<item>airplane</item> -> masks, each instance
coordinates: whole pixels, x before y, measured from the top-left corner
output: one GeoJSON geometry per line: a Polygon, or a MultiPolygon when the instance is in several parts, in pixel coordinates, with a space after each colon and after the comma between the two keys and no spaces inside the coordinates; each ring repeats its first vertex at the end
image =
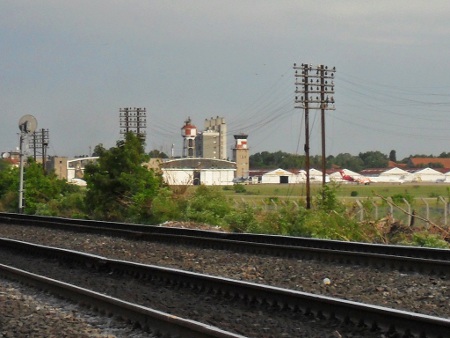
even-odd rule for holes
{"type": "Polygon", "coordinates": [[[370,185],[371,181],[369,178],[363,176],[357,177],[355,177],[345,174],[346,173],[342,170],[338,171],[340,172],[342,179],[350,182],[354,182],[358,184],[370,185]]]}

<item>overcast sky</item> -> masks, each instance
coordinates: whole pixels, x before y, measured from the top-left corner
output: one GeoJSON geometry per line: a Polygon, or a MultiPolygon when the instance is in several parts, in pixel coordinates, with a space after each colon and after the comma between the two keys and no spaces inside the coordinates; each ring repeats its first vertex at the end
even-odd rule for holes
{"type": "MultiPolygon", "coordinates": [[[[120,138],[119,108],[144,106],[147,110],[147,150],[157,149],[169,153],[173,143],[176,155],[181,155],[182,141],[180,130],[188,116],[201,131],[205,118],[223,116],[228,124],[229,149],[236,133],[247,133],[251,154],[263,151],[281,151],[303,154],[304,134],[303,110],[294,108],[295,84],[293,64],[309,63],[336,67],[335,94],[336,110],[326,113],[326,153],[332,155],[380,150],[384,155],[395,149],[398,160],[413,154],[437,155],[450,151],[450,2],[446,0],[423,1],[411,0],[268,1],[160,0],[76,0],[2,0],[0,4],[0,93],[1,103],[0,152],[14,150],[18,147],[18,120],[28,113],[37,119],[39,128],[49,129],[50,138],[49,155],[69,156],[86,155],[99,143],[112,148],[120,138]]],[[[311,112],[311,154],[321,154],[319,113],[311,112]]]]}

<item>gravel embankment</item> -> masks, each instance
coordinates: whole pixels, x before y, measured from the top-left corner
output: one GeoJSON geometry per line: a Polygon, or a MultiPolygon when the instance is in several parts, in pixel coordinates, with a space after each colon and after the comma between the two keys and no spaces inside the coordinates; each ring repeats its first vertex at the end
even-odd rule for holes
{"type": "Polygon", "coordinates": [[[113,258],[178,268],[186,270],[244,280],[330,296],[442,317],[450,319],[450,309],[447,304],[450,297],[450,283],[448,277],[401,273],[394,271],[381,271],[377,269],[357,266],[336,265],[322,262],[250,255],[235,253],[147,242],[130,241],[122,239],[84,234],[78,234],[31,227],[0,225],[0,237],[4,237],[88,252],[113,258]],[[323,278],[330,278],[331,285],[324,285],[323,278]]]}
{"type": "Polygon", "coordinates": [[[88,338],[95,337],[102,338],[125,337],[154,337],[139,330],[135,330],[125,323],[117,320],[100,316],[76,305],[24,286],[14,282],[0,279],[0,337],[11,338],[30,338],[35,337],[58,338],[62,337],[79,338],[88,338]]]}

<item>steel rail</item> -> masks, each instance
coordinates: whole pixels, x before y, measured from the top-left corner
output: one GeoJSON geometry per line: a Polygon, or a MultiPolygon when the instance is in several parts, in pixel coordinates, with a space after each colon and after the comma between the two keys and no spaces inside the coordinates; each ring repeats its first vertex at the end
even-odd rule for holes
{"type": "Polygon", "coordinates": [[[173,227],[168,227],[157,225],[148,225],[100,221],[75,219],[55,217],[27,215],[14,213],[0,213],[0,221],[11,224],[24,224],[29,225],[32,223],[37,226],[52,227],[59,225],[68,227],[69,226],[85,231],[100,231],[104,233],[108,231],[122,231],[127,233],[161,235],[171,235],[202,238],[222,239],[246,242],[269,244],[284,246],[292,246],[309,247],[325,249],[373,253],[400,256],[423,258],[443,260],[450,260],[450,250],[446,249],[417,247],[411,246],[378,244],[354,242],[317,239],[302,237],[240,233],[232,233],[190,229],[173,227]]]}
{"type": "Polygon", "coordinates": [[[83,306],[95,309],[98,313],[103,313],[109,316],[115,316],[126,319],[135,324],[139,324],[141,328],[157,336],[174,337],[213,338],[243,338],[243,336],[222,330],[222,329],[191,320],[182,318],[153,309],[112,297],[67,283],[29,272],[6,265],[0,264],[0,275],[7,279],[14,280],[26,285],[36,288],[46,290],[53,294],[63,297],[83,306]]]}
{"type": "Polygon", "coordinates": [[[373,266],[379,268],[443,275],[450,275],[450,250],[399,246],[390,246],[361,243],[324,240],[295,237],[226,233],[166,227],[82,220],[0,213],[0,220],[13,224],[20,224],[62,229],[100,234],[106,234],[140,240],[155,240],[167,242],[195,245],[214,249],[231,250],[241,252],[307,259],[312,259],[343,264],[358,264],[364,266],[373,266]]]}
{"type": "Polygon", "coordinates": [[[64,261],[68,260],[77,261],[84,266],[110,273],[137,278],[161,280],[173,285],[177,285],[206,292],[210,292],[246,302],[254,302],[262,306],[277,307],[281,309],[288,309],[319,318],[323,317],[331,319],[335,318],[345,322],[350,322],[356,325],[361,324],[371,327],[393,332],[412,335],[416,337],[446,337],[450,331],[450,319],[447,319],[356,302],[264,285],[190,272],[181,270],[110,259],[104,257],[68,250],[35,245],[20,241],[8,240],[3,242],[0,248],[13,249],[40,255],[53,257],[64,261]]]}

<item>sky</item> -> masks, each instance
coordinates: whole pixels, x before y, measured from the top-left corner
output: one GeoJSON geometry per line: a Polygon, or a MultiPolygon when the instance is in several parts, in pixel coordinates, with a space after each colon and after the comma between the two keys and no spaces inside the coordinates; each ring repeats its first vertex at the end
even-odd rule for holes
{"type": "MultiPolygon", "coordinates": [[[[107,148],[114,147],[120,138],[119,109],[127,107],[147,108],[146,151],[157,149],[170,154],[173,145],[175,157],[182,154],[181,128],[188,117],[202,131],[205,119],[218,116],[224,117],[228,127],[229,157],[235,134],[246,133],[251,154],[264,151],[304,154],[305,132],[304,111],[295,107],[295,79],[293,65],[305,63],[335,67],[335,110],[325,112],[325,147],[327,155],[380,151],[387,155],[394,149],[399,160],[414,154],[437,155],[450,151],[450,1],[378,0],[310,0],[226,0],[127,0],[2,0],[0,4],[0,98],[1,102],[0,153],[19,148],[18,123],[22,116],[30,114],[36,118],[39,129],[48,129],[50,142],[47,155],[71,157],[90,154],[99,143],[107,148]]],[[[310,155],[321,154],[320,112],[310,111],[310,155]]]]}

